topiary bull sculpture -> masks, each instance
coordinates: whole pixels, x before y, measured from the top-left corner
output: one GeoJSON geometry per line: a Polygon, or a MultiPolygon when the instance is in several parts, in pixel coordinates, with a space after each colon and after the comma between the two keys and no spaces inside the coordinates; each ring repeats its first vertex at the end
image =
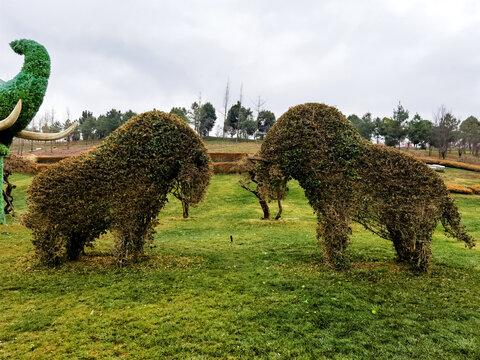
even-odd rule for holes
{"type": "Polygon", "coordinates": [[[109,136],[103,144],[86,153],[66,159],[50,167],[34,178],[27,195],[29,211],[23,218],[25,225],[33,231],[33,242],[38,256],[44,264],[58,264],[65,256],[72,260],[78,258],[85,246],[93,245],[94,239],[110,230],[115,236],[115,253],[119,266],[137,260],[143,253],[145,243],[153,236],[156,217],[167,201],[167,195],[179,180],[182,185],[182,192],[191,205],[200,202],[203,198],[211,176],[211,162],[202,140],[187,124],[175,115],[153,111],[133,117],[109,136]]]}
{"type": "Polygon", "coordinates": [[[261,147],[260,157],[257,158],[261,194],[270,199],[277,199],[283,196],[286,183],[291,178],[298,180],[318,218],[317,234],[324,248],[327,262],[337,268],[345,267],[347,261],[345,252],[349,244],[350,224],[352,219],[383,238],[392,241],[399,260],[407,262],[420,269],[427,270],[431,257],[430,243],[437,223],[441,221],[447,234],[463,242],[469,247],[474,246],[474,241],[464,230],[458,210],[440,177],[423,163],[394,149],[374,145],[362,139],[353,125],[336,109],[323,104],[310,103],[290,108],[269,131],[261,147]]]}

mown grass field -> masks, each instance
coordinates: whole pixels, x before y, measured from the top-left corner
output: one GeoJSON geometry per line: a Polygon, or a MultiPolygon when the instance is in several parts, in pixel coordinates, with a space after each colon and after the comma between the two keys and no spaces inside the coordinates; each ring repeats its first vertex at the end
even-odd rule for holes
{"type": "MultiPolygon", "coordinates": [[[[112,239],[107,235],[80,261],[52,269],[36,265],[29,232],[16,220],[0,228],[9,234],[0,234],[0,359],[150,359],[154,358],[193,359],[227,358],[232,359],[279,359],[302,358],[327,359],[480,359],[480,249],[464,249],[462,244],[445,237],[439,227],[433,241],[433,266],[428,274],[418,274],[395,262],[391,244],[354,225],[350,250],[351,268],[340,273],[323,266],[315,235],[315,218],[298,185],[292,181],[281,221],[262,221],[260,207],[252,195],[239,187],[237,175],[215,175],[209,189],[206,202],[191,210],[191,219],[183,219],[180,203],[172,198],[161,214],[157,234],[144,262],[120,269],[113,266],[110,254],[112,239]]],[[[480,241],[480,196],[454,196],[470,233],[480,241]]],[[[15,203],[18,214],[26,211],[25,190],[32,177],[16,174],[10,178],[16,184],[15,203]]]]}

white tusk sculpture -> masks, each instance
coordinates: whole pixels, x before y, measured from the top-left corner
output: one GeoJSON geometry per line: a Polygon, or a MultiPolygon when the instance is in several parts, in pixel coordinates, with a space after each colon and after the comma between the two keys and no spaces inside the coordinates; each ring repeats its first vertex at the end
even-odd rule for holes
{"type": "Polygon", "coordinates": [[[77,126],[78,122],[73,123],[70,127],[63,131],[58,133],[41,133],[22,130],[17,136],[17,137],[30,140],[44,141],[55,140],[63,138],[67,136],[73,132],[77,126]]]}
{"type": "Polygon", "coordinates": [[[4,130],[9,128],[15,123],[19,116],[21,111],[22,104],[22,100],[20,99],[17,103],[15,107],[8,117],[3,120],[0,121],[0,130],[4,130]]]}

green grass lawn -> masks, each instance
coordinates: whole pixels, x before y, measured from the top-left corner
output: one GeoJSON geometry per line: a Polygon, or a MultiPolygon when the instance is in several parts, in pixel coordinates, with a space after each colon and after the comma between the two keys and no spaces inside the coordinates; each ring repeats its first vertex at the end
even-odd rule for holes
{"type": "MultiPolygon", "coordinates": [[[[209,189],[206,202],[191,210],[191,219],[183,219],[180,203],[172,198],[160,215],[160,224],[153,245],[148,248],[146,261],[121,269],[116,268],[110,255],[112,240],[108,234],[81,260],[52,270],[35,264],[30,234],[16,219],[8,218],[10,225],[0,227],[9,234],[0,234],[0,359],[134,359],[173,358],[177,359],[242,358],[288,359],[292,358],[339,359],[480,359],[480,252],[477,248],[470,250],[444,235],[439,227],[433,241],[433,264],[428,274],[418,274],[395,262],[391,244],[354,225],[350,252],[352,263],[350,270],[337,272],[323,266],[315,235],[315,217],[297,183],[291,182],[281,221],[260,221],[261,210],[253,195],[238,187],[236,175],[215,175],[209,189]]],[[[468,230],[476,239],[480,239],[480,196],[459,196],[455,197],[468,230]]],[[[26,211],[25,192],[31,177],[15,174],[10,178],[16,185],[15,202],[18,213],[26,211]]]]}

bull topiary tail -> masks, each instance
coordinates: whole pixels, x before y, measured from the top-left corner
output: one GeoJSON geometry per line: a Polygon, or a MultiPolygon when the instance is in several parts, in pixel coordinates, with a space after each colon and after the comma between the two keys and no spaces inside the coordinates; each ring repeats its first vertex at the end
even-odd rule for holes
{"type": "Polygon", "coordinates": [[[443,211],[441,221],[447,235],[465,243],[468,248],[471,248],[475,246],[475,241],[473,237],[467,234],[464,226],[461,222],[461,217],[457,207],[454,202],[452,198],[448,196],[445,201],[443,205],[443,211]]]}

